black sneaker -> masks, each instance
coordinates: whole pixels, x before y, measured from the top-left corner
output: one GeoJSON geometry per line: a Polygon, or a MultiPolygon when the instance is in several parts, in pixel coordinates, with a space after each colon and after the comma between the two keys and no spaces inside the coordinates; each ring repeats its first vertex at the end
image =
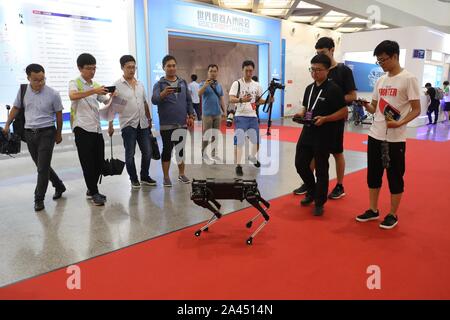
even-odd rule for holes
{"type": "Polygon", "coordinates": [[[243,171],[242,166],[238,165],[235,170],[236,171],[236,175],[239,176],[243,176],[243,171]]]}
{"type": "Polygon", "coordinates": [[[375,212],[369,209],[363,214],[356,217],[356,220],[359,222],[366,222],[374,220],[378,220],[379,216],[379,212],[375,212]]]}
{"type": "MultiPolygon", "coordinates": [[[[92,200],[93,196],[93,194],[88,190],[86,193],[86,199],[88,200],[92,200]]],[[[105,195],[98,193],[98,195],[104,199],[106,202],[107,197],[105,195]]]]}
{"type": "Polygon", "coordinates": [[[41,211],[45,209],[44,201],[35,201],[34,209],[36,213],[37,212],[41,211]]]}
{"type": "Polygon", "coordinates": [[[314,216],[322,216],[324,212],[324,207],[322,206],[315,206],[314,211],[314,216]]]}
{"type": "Polygon", "coordinates": [[[131,181],[131,185],[132,189],[140,189],[141,185],[139,181],[131,181]]]}
{"type": "Polygon", "coordinates": [[[96,194],[92,196],[92,200],[91,200],[93,204],[93,205],[98,206],[104,206],[106,201],[100,194],[96,194]]]}
{"type": "Polygon", "coordinates": [[[311,196],[307,194],[305,198],[300,202],[301,204],[301,206],[308,206],[312,203],[314,202],[314,198],[311,196]]]}
{"type": "Polygon", "coordinates": [[[388,229],[393,229],[398,223],[398,217],[392,214],[388,214],[385,218],[383,222],[380,224],[380,228],[390,230],[388,229]]]}
{"type": "Polygon", "coordinates": [[[302,195],[307,193],[307,188],[305,184],[303,184],[303,185],[299,187],[300,188],[294,190],[293,193],[296,195],[302,195]]]}
{"type": "Polygon", "coordinates": [[[53,200],[57,200],[61,198],[63,193],[66,191],[66,188],[63,184],[62,187],[57,189],[55,189],[55,193],[53,197],[53,200]]]}
{"type": "Polygon", "coordinates": [[[344,191],[344,187],[342,185],[338,184],[337,184],[333,190],[329,195],[328,198],[331,199],[336,200],[341,198],[345,196],[346,195],[344,191]]]}
{"type": "Polygon", "coordinates": [[[141,185],[146,186],[156,186],[157,184],[157,182],[151,178],[149,177],[145,178],[141,178],[141,185]]]}

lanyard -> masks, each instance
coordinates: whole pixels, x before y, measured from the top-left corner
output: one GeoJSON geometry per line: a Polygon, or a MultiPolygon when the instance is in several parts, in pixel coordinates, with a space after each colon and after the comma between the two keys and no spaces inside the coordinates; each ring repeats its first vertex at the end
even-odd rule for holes
{"type": "Polygon", "coordinates": [[[319,99],[323,90],[323,89],[320,90],[317,97],[315,102],[313,106],[311,108],[311,102],[312,94],[314,89],[314,85],[311,89],[308,103],[308,111],[312,111],[311,112],[314,110],[319,99]]]}

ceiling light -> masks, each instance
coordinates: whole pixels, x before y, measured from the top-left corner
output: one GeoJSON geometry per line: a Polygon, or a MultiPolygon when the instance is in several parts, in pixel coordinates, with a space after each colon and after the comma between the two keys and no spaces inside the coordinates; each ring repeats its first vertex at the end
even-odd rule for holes
{"type": "Polygon", "coordinates": [[[297,9],[322,9],[322,7],[308,3],[304,1],[300,1],[299,5],[298,3],[297,9]]]}
{"type": "Polygon", "coordinates": [[[292,4],[293,1],[291,0],[261,0],[260,3],[260,8],[290,8],[292,4]]]}
{"type": "Polygon", "coordinates": [[[231,8],[237,8],[242,9],[251,8],[253,5],[253,0],[220,0],[219,3],[220,6],[231,8]]]}
{"type": "Polygon", "coordinates": [[[311,23],[315,21],[319,17],[315,16],[291,16],[290,18],[289,16],[289,20],[296,22],[305,23],[311,23]]]}
{"type": "Polygon", "coordinates": [[[371,21],[364,19],[359,18],[355,18],[353,19],[348,23],[356,23],[360,24],[364,23],[368,23],[371,21]]]}
{"type": "Polygon", "coordinates": [[[284,16],[287,14],[288,10],[289,9],[260,9],[258,12],[261,14],[265,15],[274,16],[284,16]]]}

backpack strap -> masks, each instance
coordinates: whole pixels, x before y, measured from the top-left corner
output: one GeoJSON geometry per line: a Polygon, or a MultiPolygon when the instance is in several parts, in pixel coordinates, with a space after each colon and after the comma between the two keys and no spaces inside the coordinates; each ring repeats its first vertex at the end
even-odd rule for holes
{"type": "MultiPolygon", "coordinates": [[[[84,92],[84,85],[81,79],[79,78],[78,78],[75,80],[78,92],[84,92]]],[[[70,116],[70,120],[71,126],[72,127],[74,120],[75,122],[76,114],[76,109],[71,108],[70,116]]],[[[102,86],[94,81],[93,84],[94,88],[98,88],[102,86]]]]}

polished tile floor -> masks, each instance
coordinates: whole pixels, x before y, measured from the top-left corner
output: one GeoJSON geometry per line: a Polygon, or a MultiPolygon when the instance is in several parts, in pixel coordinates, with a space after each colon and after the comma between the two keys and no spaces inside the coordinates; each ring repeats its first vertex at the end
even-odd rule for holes
{"type": "MultiPolygon", "coordinates": [[[[172,166],[171,171],[174,187],[170,189],[162,187],[162,174],[159,161],[153,161],[151,165],[151,176],[158,181],[158,187],[144,187],[139,190],[131,190],[126,171],[120,176],[105,178],[99,190],[109,198],[105,207],[93,207],[85,197],[86,189],[71,134],[64,136],[65,142],[55,149],[52,166],[64,181],[67,191],[59,201],[52,201],[53,188],[49,187],[45,204],[47,210],[36,214],[33,210],[33,195],[36,177],[35,167],[25,150],[18,158],[0,157],[0,287],[13,283],[113,251],[199,223],[210,218],[209,212],[195,205],[190,199],[191,186],[176,183],[177,170],[172,166]]],[[[244,167],[245,178],[257,179],[262,196],[269,200],[289,193],[301,183],[294,166],[295,143],[273,142],[270,146],[272,154],[271,159],[271,170],[259,170],[250,165],[244,167]]],[[[234,178],[234,165],[210,165],[192,164],[187,166],[186,173],[191,178],[234,178]]],[[[347,164],[347,174],[366,168],[366,153],[349,151],[345,153],[347,164]]],[[[421,128],[409,130],[410,137],[414,138],[426,137],[422,133],[433,129],[436,134],[427,137],[442,140],[449,135],[449,124],[440,124],[435,128],[421,128]]],[[[224,213],[230,213],[249,205],[235,201],[222,201],[224,213]]],[[[120,135],[116,135],[113,145],[115,158],[125,159],[120,135]]],[[[199,162],[198,144],[188,148],[188,159],[196,158],[199,162]]],[[[267,150],[269,146],[263,142],[261,151],[263,164],[268,163],[267,150]]],[[[348,131],[367,133],[367,127],[356,127],[349,126],[348,131]]],[[[330,161],[330,179],[335,177],[334,161],[330,161]]],[[[189,142],[200,141],[200,132],[197,130],[189,142]]],[[[227,143],[226,150],[227,154],[232,154],[232,146],[227,143]]],[[[137,150],[136,162],[139,168],[140,158],[137,150]]],[[[108,156],[109,139],[105,139],[107,143],[106,152],[108,156]]],[[[286,120],[286,125],[292,125],[292,121],[286,120]]],[[[279,126],[284,122],[277,122],[279,126]]]]}

